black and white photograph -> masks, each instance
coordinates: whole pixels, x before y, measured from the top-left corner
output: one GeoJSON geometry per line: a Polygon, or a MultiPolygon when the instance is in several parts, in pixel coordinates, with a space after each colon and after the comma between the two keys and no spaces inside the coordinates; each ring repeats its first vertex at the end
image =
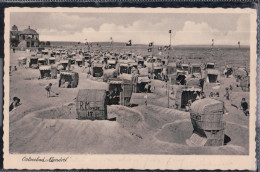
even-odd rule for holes
{"type": "MultiPolygon", "coordinates": [[[[19,163],[58,162],[69,163],[73,155],[92,156],[145,156],[190,157],[197,158],[211,156],[217,155],[220,159],[231,161],[230,157],[238,157],[254,161],[255,149],[256,87],[255,83],[256,71],[256,25],[254,19],[255,11],[245,10],[204,10],[187,10],[183,12],[179,9],[156,9],[152,10],[140,9],[132,10],[126,9],[70,9],[26,9],[12,8],[6,11],[5,32],[5,101],[4,126],[5,152],[5,156],[19,156],[19,163]],[[49,154],[54,155],[50,159],[49,154]]],[[[174,164],[168,167],[172,169],[174,164]]]]}

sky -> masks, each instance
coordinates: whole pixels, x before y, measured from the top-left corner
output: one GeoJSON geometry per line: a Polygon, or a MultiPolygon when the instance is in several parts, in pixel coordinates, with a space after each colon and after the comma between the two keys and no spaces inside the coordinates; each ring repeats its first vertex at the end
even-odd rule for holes
{"type": "Polygon", "coordinates": [[[38,32],[41,41],[56,41],[95,42],[108,42],[112,36],[114,42],[126,42],[131,39],[133,44],[148,44],[149,42],[153,42],[158,45],[170,45],[170,37],[169,30],[172,30],[171,41],[171,45],[210,45],[214,38],[214,45],[237,45],[238,41],[240,41],[242,45],[249,45],[250,39],[249,35],[250,27],[249,14],[199,14],[171,13],[167,14],[143,13],[119,13],[86,13],[52,12],[48,13],[40,12],[12,12],[10,22],[11,26],[16,25],[20,31],[21,30],[25,29],[29,26],[38,32]]]}

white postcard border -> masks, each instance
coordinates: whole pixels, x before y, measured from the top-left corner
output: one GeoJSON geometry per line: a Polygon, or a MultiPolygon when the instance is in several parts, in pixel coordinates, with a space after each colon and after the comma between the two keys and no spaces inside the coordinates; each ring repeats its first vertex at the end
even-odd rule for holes
{"type": "Polygon", "coordinates": [[[255,9],[229,9],[217,8],[213,9],[207,8],[181,8],[177,9],[169,8],[27,8],[14,7],[5,9],[5,42],[4,75],[4,134],[3,138],[4,142],[4,168],[7,169],[162,169],[210,169],[208,170],[219,169],[225,170],[232,169],[242,169],[256,170],[256,145],[255,141],[256,133],[255,127],[256,115],[250,115],[249,126],[250,137],[249,148],[249,155],[240,156],[240,155],[200,155],[135,155],[131,154],[101,155],[93,155],[89,154],[85,155],[47,154],[10,154],[9,151],[9,95],[9,76],[10,50],[9,46],[10,16],[10,12],[69,12],[106,13],[190,13],[245,13],[250,14],[250,28],[251,32],[250,37],[250,100],[250,114],[256,114],[256,103],[257,99],[256,84],[256,68],[257,64],[256,53],[256,35],[257,31],[256,14],[257,14],[255,9]],[[60,158],[67,158],[66,162],[30,162],[21,160],[25,157],[31,157],[49,158],[51,157],[60,158]]]}

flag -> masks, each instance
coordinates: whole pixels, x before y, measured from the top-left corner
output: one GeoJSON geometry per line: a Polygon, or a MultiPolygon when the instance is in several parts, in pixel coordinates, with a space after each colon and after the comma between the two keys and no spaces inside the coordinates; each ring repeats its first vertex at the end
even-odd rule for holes
{"type": "Polygon", "coordinates": [[[153,46],[153,42],[151,42],[150,44],[149,42],[149,47],[152,47],[153,46]]]}
{"type": "Polygon", "coordinates": [[[169,34],[170,33],[173,31],[169,30],[169,34]]]}

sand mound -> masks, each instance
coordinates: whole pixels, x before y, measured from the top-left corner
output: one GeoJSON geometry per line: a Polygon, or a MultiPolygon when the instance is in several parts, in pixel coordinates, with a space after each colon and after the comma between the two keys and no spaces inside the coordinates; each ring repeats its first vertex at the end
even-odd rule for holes
{"type": "Polygon", "coordinates": [[[50,109],[45,111],[40,111],[42,112],[37,113],[35,117],[39,118],[48,119],[76,119],[77,117],[75,103],[69,103],[71,104],[63,105],[60,107],[50,109]]]}
{"type": "Polygon", "coordinates": [[[248,140],[243,138],[248,137],[248,127],[230,123],[227,124],[226,133],[232,140],[225,146],[219,147],[189,147],[185,142],[191,135],[193,130],[188,113],[176,110],[153,105],[130,108],[118,105],[108,106],[108,118],[112,118],[116,117],[116,121],[100,120],[91,121],[89,120],[76,120],[75,103],[68,103],[56,108],[48,108],[30,113],[18,121],[12,124],[10,132],[10,152],[13,153],[72,153],[76,154],[81,153],[98,154],[102,153],[114,154],[127,153],[158,154],[162,153],[169,154],[244,154],[248,153],[248,140]]]}
{"type": "Polygon", "coordinates": [[[243,147],[248,150],[249,146],[249,129],[245,126],[233,123],[227,123],[226,125],[225,134],[231,138],[230,142],[226,144],[229,145],[237,145],[243,147]]]}
{"type": "Polygon", "coordinates": [[[176,120],[175,122],[164,125],[162,128],[162,129],[154,136],[160,140],[169,142],[171,143],[186,144],[186,139],[189,139],[192,133],[193,129],[191,122],[187,119],[183,120],[176,120]]]}
{"type": "Polygon", "coordinates": [[[202,154],[212,154],[210,153],[217,154],[248,154],[248,144],[249,146],[248,139],[248,128],[245,128],[247,127],[236,124],[227,123],[225,131],[226,138],[225,141],[227,142],[225,146],[208,147],[189,147],[186,143],[186,139],[188,139],[191,137],[193,130],[192,124],[189,120],[185,119],[186,120],[177,120],[174,122],[164,125],[162,128],[155,136],[158,140],[170,143],[174,143],[181,144],[183,147],[184,152],[189,150],[189,154],[202,154]]]}
{"type": "Polygon", "coordinates": [[[70,152],[77,153],[112,153],[117,150],[120,154],[121,149],[123,150],[127,150],[125,146],[126,143],[133,144],[131,138],[128,134],[121,130],[116,122],[106,121],[91,121],[87,120],[83,121],[75,120],[62,120],[44,120],[39,123],[34,127],[29,127],[34,129],[29,134],[25,132],[23,126],[20,135],[20,139],[15,141],[18,146],[12,147],[11,152],[28,153],[53,152],[70,153],[70,152]]]}
{"type": "Polygon", "coordinates": [[[136,107],[137,110],[141,112],[144,117],[145,122],[149,127],[150,128],[156,129],[160,128],[164,125],[175,121],[178,120],[186,119],[190,119],[189,114],[190,113],[180,111],[175,109],[171,109],[153,105],[150,105],[146,106],[142,106],[136,107]]]}
{"type": "Polygon", "coordinates": [[[116,120],[120,126],[121,127],[127,131],[132,135],[137,137],[137,138],[141,139],[144,137],[143,130],[146,128],[143,116],[142,115],[139,111],[135,109],[122,106],[118,106],[114,105],[108,107],[108,117],[116,117],[116,120]]]}
{"type": "Polygon", "coordinates": [[[78,153],[119,153],[136,152],[136,146],[143,138],[142,133],[138,132],[143,128],[143,119],[139,111],[120,106],[116,106],[108,107],[108,113],[109,117],[115,116],[118,121],[97,120],[93,121],[87,120],[79,120],[75,119],[76,115],[75,106],[74,102],[57,108],[50,108],[29,114],[25,117],[15,123],[15,129],[10,132],[11,139],[10,140],[10,152],[15,153],[35,153],[50,152],[71,153],[69,152],[78,153]],[[15,132],[15,135],[11,134],[15,132]]]}

